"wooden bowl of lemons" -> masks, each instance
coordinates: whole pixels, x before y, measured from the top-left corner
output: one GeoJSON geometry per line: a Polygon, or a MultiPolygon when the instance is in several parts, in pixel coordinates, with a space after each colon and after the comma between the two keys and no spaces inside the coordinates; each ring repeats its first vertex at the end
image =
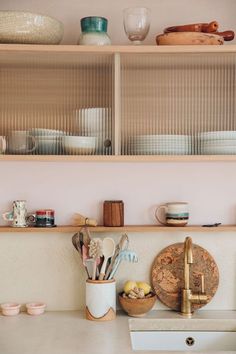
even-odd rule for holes
{"type": "Polygon", "coordinates": [[[124,291],[119,294],[119,301],[122,308],[129,316],[136,317],[141,317],[143,316],[152,309],[155,303],[156,299],[156,294],[152,292],[150,285],[144,282],[139,282],[129,281],[124,284],[124,291]]]}

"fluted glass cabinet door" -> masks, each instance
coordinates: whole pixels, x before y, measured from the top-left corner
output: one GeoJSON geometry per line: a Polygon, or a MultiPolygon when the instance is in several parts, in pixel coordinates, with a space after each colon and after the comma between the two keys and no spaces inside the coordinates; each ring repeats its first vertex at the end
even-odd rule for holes
{"type": "Polygon", "coordinates": [[[112,54],[106,53],[46,52],[13,52],[1,53],[0,62],[0,135],[7,136],[7,154],[63,155],[112,155],[114,143],[113,134],[113,86],[114,62],[112,54]]]}
{"type": "Polygon", "coordinates": [[[236,117],[235,112],[236,74],[236,53],[177,53],[129,54],[121,54],[121,155],[130,155],[225,155],[236,154],[236,117]]]}

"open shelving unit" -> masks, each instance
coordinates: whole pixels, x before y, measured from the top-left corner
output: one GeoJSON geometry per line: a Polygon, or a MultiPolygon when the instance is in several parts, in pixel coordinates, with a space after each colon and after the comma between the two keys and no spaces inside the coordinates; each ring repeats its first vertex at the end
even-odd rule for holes
{"type": "Polygon", "coordinates": [[[109,115],[105,125],[103,137],[112,141],[109,150],[104,149],[101,154],[91,155],[65,155],[61,154],[49,155],[36,154],[28,155],[8,154],[0,155],[0,161],[50,161],[113,162],[193,162],[236,161],[236,154],[228,155],[200,155],[196,136],[199,131],[236,131],[236,45],[212,46],[88,46],[63,45],[18,45],[0,44],[0,135],[8,135],[11,130],[28,130],[36,128],[61,130],[70,135],[79,135],[78,111],[87,107],[109,107],[109,115]],[[172,135],[185,135],[193,137],[194,142],[187,154],[136,154],[129,145],[129,136],[172,135]]]}

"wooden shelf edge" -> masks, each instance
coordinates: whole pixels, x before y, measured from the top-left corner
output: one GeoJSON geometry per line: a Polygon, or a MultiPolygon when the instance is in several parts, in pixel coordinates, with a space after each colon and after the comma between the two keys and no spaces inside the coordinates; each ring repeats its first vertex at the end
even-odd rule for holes
{"type": "Polygon", "coordinates": [[[142,162],[146,162],[150,163],[155,162],[236,162],[236,155],[176,155],[138,155],[134,156],[128,155],[124,156],[124,155],[74,155],[6,155],[0,154],[0,161],[16,161],[47,162],[122,162],[135,162],[137,163],[142,162]]]}
{"type": "MultiPolygon", "coordinates": [[[[145,232],[183,232],[187,233],[192,232],[236,232],[236,225],[225,225],[217,227],[203,227],[200,225],[191,225],[183,227],[171,227],[155,225],[129,225],[121,227],[107,227],[103,226],[91,227],[89,229],[91,232],[100,233],[132,232],[138,232],[136,233],[145,232]]],[[[16,232],[25,233],[74,233],[80,231],[81,226],[59,225],[57,227],[49,228],[29,227],[23,228],[19,228],[8,226],[0,226],[0,233],[12,233],[16,232]]]]}
{"type": "Polygon", "coordinates": [[[236,45],[232,44],[225,45],[221,46],[213,45],[184,45],[168,46],[146,45],[139,46],[127,45],[94,46],[90,46],[68,45],[40,45],[18,44],[0,44],[0,51],[11,52],[32,52],[40,53],[38,52],[60,53],[102,53],[106,54],[123,53],[177,53],[225,53],[236,52],[236,45]]]}

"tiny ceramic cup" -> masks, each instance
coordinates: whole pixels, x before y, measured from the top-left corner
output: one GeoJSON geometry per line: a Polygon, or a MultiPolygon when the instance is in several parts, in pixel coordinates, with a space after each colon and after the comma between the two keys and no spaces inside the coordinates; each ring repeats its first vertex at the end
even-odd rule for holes
{"type": "Polygon", "coordinates": [[[31,303],[27,303],[26,305],[27,313],[30,315],[40,315],[45,312],[46,305],[45,303],[37,302],[33,302],[31,303]]]}
{"type": "Polygon", "coordinates": [[[3,303],[5,304],[1,304],[2,314],[5,316],[14,316],[19,314],[21,305],[17,303],[3,303]]]}
{"type": "Polygon", "coordinates": [[[159,206],[156,210],[155,215],[156,219],[162,224],[168,226],[177,226],[181,227],[187,225],[189,218],[188,203],[184,202],[170,202],[172,203],[167,203],[159,206]],[[165,212],[164,221],[161,216],[161,212],[165,212]]]}
{"type": "Polygon", "coordinates": [[[116,283],[114,279],[108,280],[104,280],[100,281],[98,280],[92,280],[88,279],[86,282],[86,319],[94,321],[107,321],[112,320],[116,318],[116,283]]]}

